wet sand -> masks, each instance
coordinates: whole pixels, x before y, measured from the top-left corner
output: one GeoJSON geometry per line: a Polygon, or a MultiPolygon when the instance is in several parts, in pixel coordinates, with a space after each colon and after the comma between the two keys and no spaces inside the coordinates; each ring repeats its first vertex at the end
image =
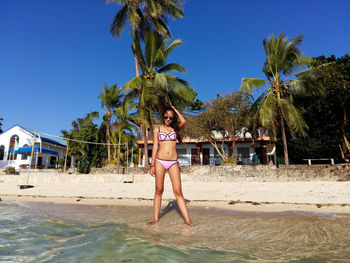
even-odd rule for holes
{"type": "MultiPolygon", "coordinates": [[[[284,211],[305,211],[350,214],[350,182],[321,181],[275,182],[203,182],[193,181],[188,177],[184,177],[182,184],[183,192],[190,208],[202,207],[210,209],[215,208],[239,211],[279,212],[284,211]]],[[[74,204],[151,207],[153,203],[154,187],[154,178],[149,175],[138,176],[134,183],[122,183],[115,175],[107,176],[97,175],[93,177],[82,175],[42,174],[38,176],[32,176],[30,182],[34,187],[29,189],[20,189],[18,185],[25,184],[26,175],[14,177],[3,176],[0,181],[0,198],[5,201],[35,201],[59,203],[74,204]]],[[[163,208],[170,201],[174,200],[170,179],[166,175],[163,199],[163,208]]]]}
{"type": "MultiPolygon", "coordinates": [[[[311,204],[270,202],[270,203],[265,202],[241,201],[239,200],[233,201],[191,201],[186,199],[189,209],[195,208],[214,209],[219,209],[232,211],[259,212],[277,212],[300,211],[316,212],[338,214],[350,214],[350,204],[311,204]]],[[[42,202],[56,204],[67,204],[88,205],[108,207],[147,207],[151,212],[153,203],[153,199],[139,199],[141,198],[133,199],[111,198],[96,198],[79,196],[77,197],[53,197],[29,195],[2,195],[2,201],[27,202],[42,202]]],[[[176,200],[172,199],[165,199],[162,204],[162,208],[165,208],[168,203],[176,200]]]]}

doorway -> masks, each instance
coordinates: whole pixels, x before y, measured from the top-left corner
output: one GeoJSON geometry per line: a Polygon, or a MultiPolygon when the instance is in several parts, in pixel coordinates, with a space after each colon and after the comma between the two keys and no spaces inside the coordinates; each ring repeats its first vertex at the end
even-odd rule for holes
{"type": "Polygon", "coordinates": [[[200,161],[198,157],[199,156],[198,153],[198,149],[196,148],[192,148],[191,151],[191,165],[196,165],[200,164],[200,161]]]}
{"type": "Polygon", "coordinates": [[[203,148],[202,152],[203,154],[203,165],[209,165],[210,163],[210,149],[208,148],[203,148]]]}

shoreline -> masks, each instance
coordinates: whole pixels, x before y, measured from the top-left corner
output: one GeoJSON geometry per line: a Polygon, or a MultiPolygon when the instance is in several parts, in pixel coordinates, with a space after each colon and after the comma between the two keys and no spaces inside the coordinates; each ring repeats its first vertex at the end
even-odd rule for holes
{"type": "MultiPolygon", "coordinates": [[[[293,212],[320,213],[339,214],[350,215],[350,204],[322,204],[300,203],[270,202],[234,201],[234,205],[229,203],[233,201],[211,200],[188,200],[187,204],[189,209],[194,208],[203,208],[211,210],[223,210],[239,212],[279,213],[282,212],[293,212]]],[[[71,197],[59,196],[17,195],[2,195],[0,197],[2,202],[38,202],[73,205],[83,205],[107,207],[148,207],[151,211],[153,204],[153,199],[140,198],[89,197],[79,196],[71,197]]],[[[169,201],[176,201],[173,199],[165,198],[162,203],[162,209],[169,201]]]]}
{"type": "MultiPolygon", "coordinates": [[[[226,182],[213,180],[209,181],[197,181],[200,174],[182,175],[182,190],[189,207],[201,207],[209,209],[222,209],[232,211],[270,212],[299,211],[350,214],[350,181],[341,182],[320,180],[306,181],[250,181],[250,178],[236,178],[226,182]]],[[[27,176],[23,175],[17,176],[0,176],[0,198],[4,201],[27,202],[47,202],[67,204],[75,204],[105,206],[139,207],[143,206],[152,208],[154,193],[154,178],[149,175],[136,175],[133,183],[125,183],[121,181],[126,178],[122,175],[66,175],[51,173],[32,174],[29,183],[35,187],[26,189],[20,189],[19,185],[26,184],[27,176]]],[[[163,206],[171,201],[175,200],[169,176],[166,176],[164,181],[163,206]]]]}

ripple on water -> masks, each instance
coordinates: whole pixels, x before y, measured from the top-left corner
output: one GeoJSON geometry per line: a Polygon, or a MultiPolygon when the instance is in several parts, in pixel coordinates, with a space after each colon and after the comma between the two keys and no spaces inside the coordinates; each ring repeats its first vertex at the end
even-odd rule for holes
{"type": "Polygon", "coordinates": [[[176,207],[164,213],[159,223],[151,227],[145,224],[152,216],[152,210],[148,207],[112,207],[52,204],[48,203],[1,203],[0,204],[0,262],[195,262],[346,262],[350,257],[350,225],[348,216],[296,212],[285,213],[257,213],[224,211],[196,208],[190,208],[191,216],[197,226],[193,227],[185,226],[176,207]]]}

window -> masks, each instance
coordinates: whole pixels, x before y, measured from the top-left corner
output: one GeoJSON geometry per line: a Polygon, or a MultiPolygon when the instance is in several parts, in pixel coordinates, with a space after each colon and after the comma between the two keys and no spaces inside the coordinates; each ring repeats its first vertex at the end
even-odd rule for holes
{"type": "Polygon", "coordinates": [[[0,160],[3,160],[4,158],[4,153],[5,149],[4,145],[1,145],[0,148],[0,160]]]}
{"type": "MultiPolygon", "coordinates": [[[[21,160],[27,160],[27,158],[28,156],[24,154],[21,154],[21,160]]],[[[26,144],[21,147],[26,147],[29,145],[26,144]]]]}
{"type": "Polygon", "coordinates": [[[237,149],[237,153],[239,157],[244,158],[249,158],[250,156],[249,151],[249,147],[238,147],[237,149]]]}
{"type": "Polygon", "coordinates": [[[186,149],[177,149],[178,159],[179,163],[182,164],[186,164],[190,161],[188,160],[187,159],[187,153],[186,149]]]}
{"type": "Polygon", "coordinates": [[[10,150],[15,147],[15,142],[19,143],[19,137],[18,135],[14,135],[10,138],[9,149],[9,153],[7,159],[10,160],[10,159],[12,160],[16,160],[17,158],[17,154],[15,153],[10,154],[10,150]]]}

